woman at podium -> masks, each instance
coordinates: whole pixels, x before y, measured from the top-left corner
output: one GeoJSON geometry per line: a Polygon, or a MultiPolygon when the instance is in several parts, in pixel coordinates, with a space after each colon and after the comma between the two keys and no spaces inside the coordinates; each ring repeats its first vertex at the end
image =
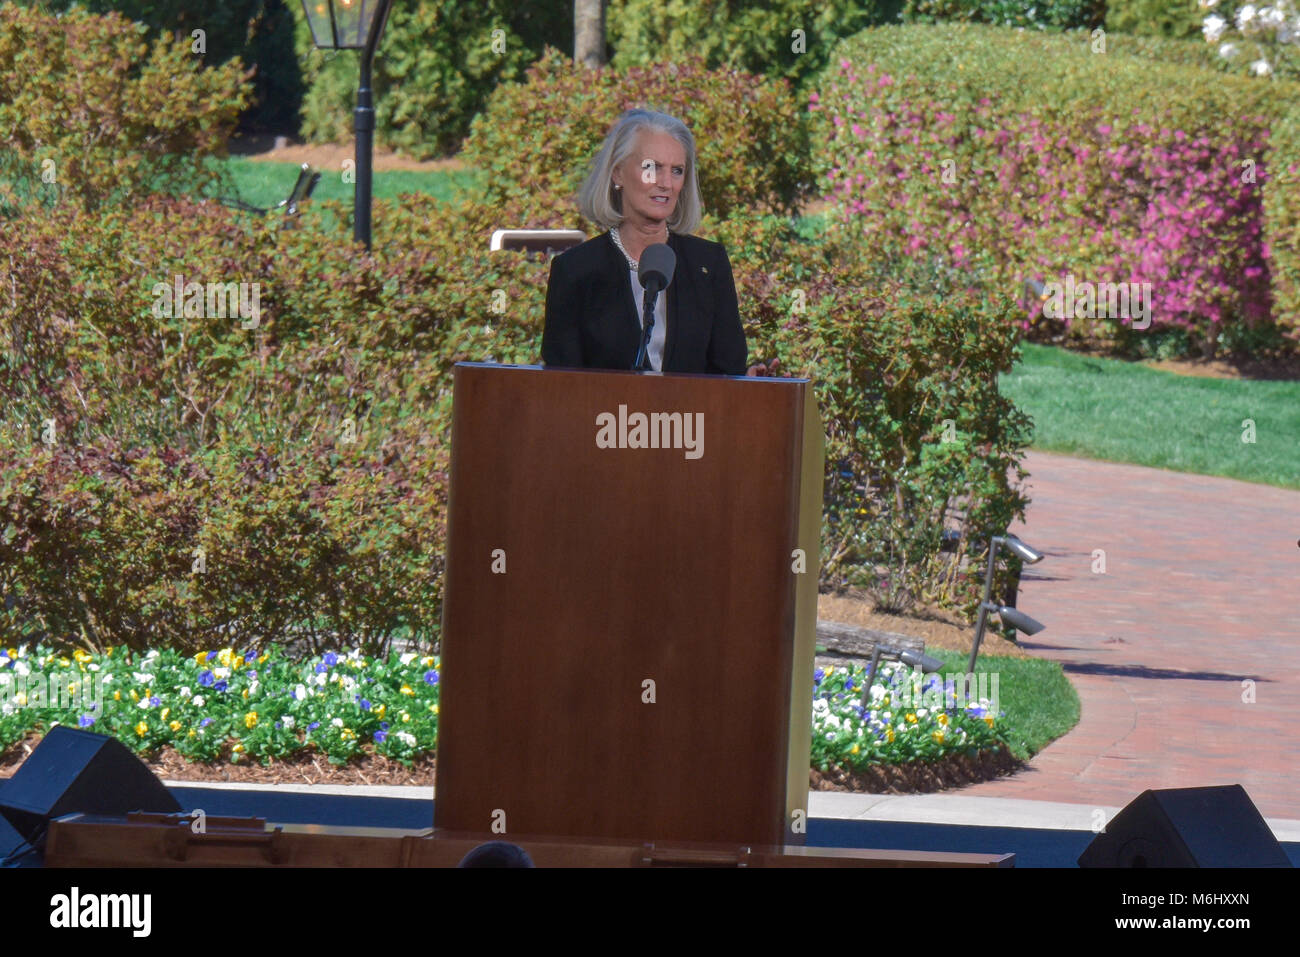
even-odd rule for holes
{"type": "Polygon", "coordinates": [[[746,375],[747,350],[730,263],[723,245],[690,235],[701,219],[702,204],[697,181],[695,140],[685,124],[673,117],[644,110],[630,110],[621,116],[607,136],[577,197],[581,213],[607,231],[555,257],[551,262],[541,357],[546,366],[627,370],[634,368],[643,335],[642,309],[644,290],[639,277],[640,259],[648,247],[665,243],[675,255],[668,286],[657,297],[645,368],[661,372],[746,375]]]}

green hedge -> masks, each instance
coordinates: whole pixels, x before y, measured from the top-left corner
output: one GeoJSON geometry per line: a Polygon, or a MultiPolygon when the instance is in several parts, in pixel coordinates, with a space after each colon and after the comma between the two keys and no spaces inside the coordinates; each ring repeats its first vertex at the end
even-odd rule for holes
{"type": "Polygon", "coordinates": [[[1209,11],[1201,6],[1197,0],[1107,0],[1105,23],[1108,30],[1127,33],[1179,38],[1192,38],[1201,39],[1203,20],[1209,11]]]}
{"type": "MultiPolygon", "coordinates": [[[[151,200],[131,209],[88,213],[65,207],[0,237],[0,263],[13,263],[0,304],[0,399],[8,410],[0,443],[0,588],[11,599],[0,628],[21,640],[174,648],[187,653],[225,643],[291,642],[313,650],[349,642],[381,650],[394,635],[436,640],[440,613],[452,365],[459,360],[538,361],[547,273],[545,262],[486,251],[497,208],[443,205],[412,195],[398,205],[377,203],[375,259],[359,269],[341,208],[309,210],[298,229],[282,231],[213,205],[151,200]],[[260,282],[260,322],[166,315],[156,288],[179,274],[188,282],[260,282]],[[504,313],[492,309],[497,289],[506,293],[504,313]]],[[[1028,434],[1025,418],[996,394],[996,373],[1009,369],[1017,354],[1008,300],[992,300],[941,275],[904,275],[893,264],[801,242],[784,220],[738,211],[701,231],[728,243],[754,358],[782,373],[815,377],[829,440],[823,584],[863,586],[891,608],[924,601],[971,609],[980,588],[977,566],[957,572],[939,551],[943,523],[964,520],[961,553],[972,557],[1024,507],[1012,483],[1028,434]]]]}
{"type": "Polygon", "coordinates": [[[725,69],[708,70],[700,59],[620,70],[609,68],[593,71],[577,65],[559,51],[551,50],[528,70],[526,82],[501,85],[474,123],[463,157],[485,176],[485,190],[480,200],[487,206],[533,208],[543,215],[555,201],[563,202],[576,192],[609,129],[626,108],[649,107],[681,118],[693,132],[699,153],[698,172],[705,209],[722,215],[744,207],[787,212],[796,207],[814,178],[809,156],[807,117],[786,82],[725,69]]]}
{"type": "Polygon", "coordinates": [[[206,49],[200,56],[203,64],[220,66],[236,58],[254,68],[252,105],[242,118],[247,128],[289,132],[297,128],[297,114],[303,92],[302,79],[294,53],[292,8],[300,7],[299,0],[224,0],[218,3],[197,4],[192,0],[16,0],[17,5],[63,13],[77,6],[95,14],[116,13],[146,26],[150,42],[169,34],[179,36],[184,44],[190,44],[192,31],[203,30],[206,49]]]}
{"type": "Polygon", "coordinates": [[[610,0],[606,17],[608,41],[614,50],[612,65],[620,69],[701,57],[709,67],[725,66],[771,77],[784,77],[797,82],[822,70],[837,39],[852,35],[870,25],[896,20],[902,5],[901,0],[826,0],[815,4],[799,0],[610,0]]]}
{"type": "Polygon", "coordinates": [[[226,141],[250,95],[239,59],[205,70],[201,60],[190,53],[189,42],[177,43],[167,36],[147,43],[144,28],[117,15],[95,16],[77,8],[59,16],[7,5],[0,9],[0,127],[9,133],[0,150],[0,208],[12,208],[39,199],[51,204],[64,199],[89,206],[126,200],[154,188],[198,189],[216,177],[202,160],[225,151],[226,141]]]}
{"type": "MultiPolygon", "coordinates": [[[[819,123],[816,153],[836,157],[841,166],[833,183],[858,205],[845,206],[879,241],[888,243],[924,230],[937,249],[948,243],[986,252],[994,259],[990,278],[1011,290],[1036,274],[1062,272],[1105,279],[1116,264],[1135,263],[1159,230],[1148,222],[1165,203],[1209,198],[1227,209],[1218,220],[1204,219],[1192,208],[1178,209],[1180,231],[1219,230],[1175,249],[1182,257],[1203,246],[1204,262],[1179,262],[1160,276],[1193,290],[1195,268],[1202,266],[1224,284],[1218,306],[1224,317],[1201,315],[1190,330],[1201,349],[1222,348],[1220,321],[1237,321],[1269,308],[1269,290],[1231,286],[1260,271],[1271,280],[1272,318],[1286,330],[1300,326],[1294,283],[1300,247],[1294,208],[1296,151],[1287,120],[1300,88],[1285,82],[1229,77],[1185,63],[1159,63],[1125,51],[1143,42],[1149,50],[1178,48],[1179,41],[1107,36],[1104,54],[1087,33],[1049,34],[972,25],[886,27],[868,30],[837,48],[833,70],[826,73],[819,112],[839,121],[819,123]],[[962,175],[939,188],[939,164],[950,158],[962,175]],[[1256,184],[1243,187],[1238,159],[1256,160],[1256,184]],[[884,175],[854,187],[843,179],[874,171],[884,175]],[[1211,188],[1225,176],[1232,188],[1211,188]]],[[[1140,333],[1111,325],[1101,330],[1131,346],[1140,333]]]]}

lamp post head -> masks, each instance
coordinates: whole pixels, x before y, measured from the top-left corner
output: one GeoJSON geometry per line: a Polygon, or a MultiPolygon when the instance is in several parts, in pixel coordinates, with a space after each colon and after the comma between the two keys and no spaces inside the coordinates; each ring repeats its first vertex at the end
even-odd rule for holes
{"type": "Polygon", "coordinates": [[[1033,564],[1042,560],[1045,555],[1021,540],[1015,535],[1008,534],[1000,537],[1000,541],[1011,551],[1023,561],[1028,564],[1033,564]]]}
{"type": "Polygon", "coordinates": [[[303,8],[316,46],[321,49],[353,49],[374,48],[384,27],[392,0],[302,0],[303,8]]]}

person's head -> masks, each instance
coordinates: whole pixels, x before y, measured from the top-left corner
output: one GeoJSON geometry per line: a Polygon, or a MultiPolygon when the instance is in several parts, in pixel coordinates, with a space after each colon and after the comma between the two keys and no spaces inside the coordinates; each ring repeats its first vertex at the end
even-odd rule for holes
{"type": "Polygon", "coordinates": [[[467,853],[457,866],[461,868],[531,868],[535,866],[531,858],[523,848],[507,841],[491,841],[477,846],[467,853]]]}
{"type": "Polygon", "coordinates": [[[652,220],[665,220],[669,229],[680,234],[690,234],[698,225],[703,212],[696,172],[696,152],[694,138],[683,122],[665,114],[638,109],[625,112],[609,132],[579,193],[579,207],[584,217],[605,229],[619,226],[629,214],[652,220]]]}

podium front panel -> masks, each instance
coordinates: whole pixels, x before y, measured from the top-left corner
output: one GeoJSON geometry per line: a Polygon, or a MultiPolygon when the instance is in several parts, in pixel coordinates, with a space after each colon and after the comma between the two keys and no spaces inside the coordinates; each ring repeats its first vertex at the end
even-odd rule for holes
{"type": "Polygon", "coordinates": [[[773,844],[789,842],[792,817],[806,806],[822,469],[822,433],[807,380],[660,375],[463,364],[456,366],[435,811],[437,827],[468,831],[773,844]]]}

